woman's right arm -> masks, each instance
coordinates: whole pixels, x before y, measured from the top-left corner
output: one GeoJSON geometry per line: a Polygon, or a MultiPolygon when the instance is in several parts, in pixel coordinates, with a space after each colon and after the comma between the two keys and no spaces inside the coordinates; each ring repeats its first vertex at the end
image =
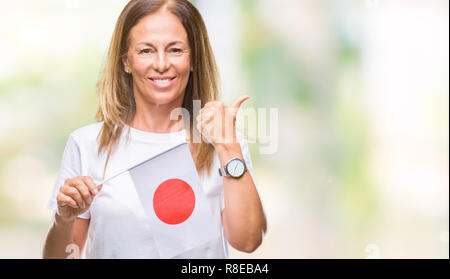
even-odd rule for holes
{"type": "Polygon", "coordinates": [[[88,219],[77,218],[72,222],[67,222],[61,219],[58,214],[55,213],[55,219],[47,235],[43,252],[43,258],[47,259],[50,258],[56,258],[63,259],[71,256],[80,257],[86,240],[90,220],[88,219]],[[68,249],[70,244],[75,244],[76,250],[68,249]]]}
{"type": "Polygon", "coordinates": [[[61,185],[57,198],[58,209],[55,214],[54,221],[47,235],[44,246],[43,253],[43,258],[56,258],[79,257],[87,237],[87,233],[89,226],[89,219],[85,219],[77,218],[77,216],[87,211],[102,185],[98,186],[94,183],[93,179],[89,177],[76,177],[71,179],[67,179],[62,187],[61,185]],[[70,247],[71,243],[77,246],[70,247]]]}

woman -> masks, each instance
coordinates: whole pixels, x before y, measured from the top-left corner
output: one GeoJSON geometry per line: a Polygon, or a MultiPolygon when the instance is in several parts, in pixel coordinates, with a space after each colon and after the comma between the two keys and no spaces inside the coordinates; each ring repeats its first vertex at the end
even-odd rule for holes
{"type": "Polygon", "coordinates": [[[96,123],[76,130],[70,136],[65,149],[61,167],[49,207],[55,210],[54,221],[46,238],[43,254],[44,258],[65,258],[73,255],[72,246],[82,251],[87,239],[86,256],[92,258],[158,258],[159,254],[149,226],[143,218],[143,209],[139,204],[133,185],[122,185],[118,192],[107,192],[107,185],[96,185],[113,173],[127,168],[170,148],[177,142],[189,142],[190,150],[215,220],[221,225],[221,237],[202,246],[177,256],[181,258],[224,258],[228,257],[227,242],[240,251],[252,252],[260,245],[267,226],[261,203],[252,177],[253,173],[247,142],[234,132],[237,109],[249,96],[241,96],[228,108],[217,100],[218,91],[216,66],[205,26],[200,14],[187,0],[132,0],[125,7],[116,24],[109,51],[104,73],[98,84],[100,100],[96,123]],[[181,120],[170,117],[173,110],[184,108],[189,112],[190,122],[198,124],[190,126],[181,120]],[[201,100],[203,107],[194,119],[193,100],[201,100]],[[205,141],[193,142],[195,129],[200,130],[205,141]],[[226,119],[231,119],[231,133],[227,132],[226,119]]]}

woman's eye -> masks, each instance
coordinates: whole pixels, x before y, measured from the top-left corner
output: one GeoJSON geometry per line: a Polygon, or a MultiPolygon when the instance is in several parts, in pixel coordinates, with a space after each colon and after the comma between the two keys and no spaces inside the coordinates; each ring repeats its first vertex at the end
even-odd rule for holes
{"type": "Polygon", "coordinates": [[[170,51],[173,53],[178,54],[182,52],[182,50],[177,48],[172,48],[170,51]]]}
{"type": "Polygon", "coordinates": [[[150,53],[150,49],[144,49],[140,51],[139,54],[146,54],[150,53]]]}

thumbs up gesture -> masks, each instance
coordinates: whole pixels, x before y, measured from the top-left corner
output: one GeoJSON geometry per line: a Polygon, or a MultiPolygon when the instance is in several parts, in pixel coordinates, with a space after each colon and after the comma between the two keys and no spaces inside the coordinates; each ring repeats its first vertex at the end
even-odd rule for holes
{"type": "Polygon", "coordinates": [[[206,141],[210,142],[214,147],[225,144],[233,143],[237,142],[235,133],[236,117],[239,109],[242,103],[250,98],[248,95],[241,95],[234,101],[230,107],[228,107],[223,103],[219,101],[212,101],[207,103],[200,111],[196,119],[197,121],[197,128],[200,132],[206,141]]]}

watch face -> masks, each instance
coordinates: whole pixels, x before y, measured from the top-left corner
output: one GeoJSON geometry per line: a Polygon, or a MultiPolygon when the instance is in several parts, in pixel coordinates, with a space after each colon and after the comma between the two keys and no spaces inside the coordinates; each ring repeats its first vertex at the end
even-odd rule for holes
{"type": "Polygon", "coordinates": [[[244,165],[241,161],[237,159],[232,159],[227,165],[227,172],[233,177],[241,177],[245,170],[245,166],[244,165]]]}

